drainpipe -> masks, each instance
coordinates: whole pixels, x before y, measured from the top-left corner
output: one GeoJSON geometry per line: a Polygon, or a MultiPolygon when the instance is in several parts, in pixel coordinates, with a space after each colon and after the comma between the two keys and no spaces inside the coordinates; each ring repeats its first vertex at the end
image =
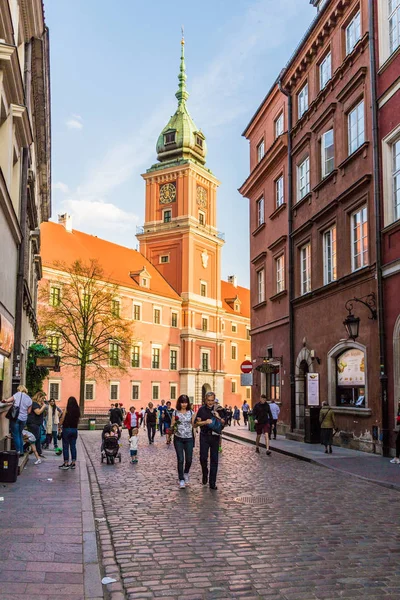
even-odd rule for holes
{"type": "MultiPolygon", "coordinates": [[[[16,287],[16,300],[15,317],[14,340],[13,363],[12,388],[12,393],[14,394],[21,382],[22,356],[22,321],[24,310],[23,304],[24,290],[24,276],[25,256],[27,245],[27,212],[28,188],[29,148],[23,148],[22,153],[21,178],[20,199],[20,217],[21,239],[18,254],[18,265],[16,287]]],[[[25,46],[25,62],[24,73],[25,103],[26,109],[29,113],[30,105],[31,83],[32,42],[30,40],[25,46]]]]}
{"type": "Polygon", "coordinates": [[[377,290],[378,310],[379,345],[380,365],[380,389],[381,411],[382,449],[383,456],[389,456],[390,451],[389,442],[389,421],[388,398],[388,379],[386,371],[386,345],[384,319],[383,285],[382,268],[381,225],[380,183],[379,146],[377,108],[376,77],[376,57],[374,33],[375,32],[374,13],[374,0],[369,0],[369,35],[370,57],[371,102],[372,108],[372,126],[374,199],[375,221],[376,249],[377,290]]]}
{"type": "Polygon", "coordinates": [[[289,247],[288,258],[289,313],[289,360],[290,382],[291,416],[291,432],[296,428],[296,409],[295,386],[295,368],[294,345],[294,312],[293,305],[295,284],[294,279],[294,251],[292,238],[293,222],[292,208],[293,204],[292,167],[292,106],[292,97],[290,93],[282,87],[282,80],[283,72],[279,75],[278,84],[280,90],[288,99],[288,203],[288,243],[289,247]]]}

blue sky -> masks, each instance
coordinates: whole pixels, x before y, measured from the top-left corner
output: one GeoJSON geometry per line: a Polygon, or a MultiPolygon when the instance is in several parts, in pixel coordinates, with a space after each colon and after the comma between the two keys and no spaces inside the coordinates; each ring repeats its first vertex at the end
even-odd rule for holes
{"type": "Polygon", "coordinates": [[[51,36],[52,140],[53,220],[64,210],[72,214],[74,228],[133,248],[137,248],[136,227],[144,222],[144,183],[140,175],[156,161],[155,145],[160,132],[176,109],[175,93],[178,85],[181,24],[185,27],[188,107],[196,124],[206,135],[208,147],[207,165],[222,183],[218,193],[218,229],[226,233],[226,243],[223,249],[222,277],[237,273],[239,285],[249,286],[249,247],[248,202],[236,191],[249,174],[248,142],[240,135],[281,69],[286,63],[316,11],[306,0],[205,0],[201,2],[118,0],[45,0],[46,20],[51,36]]]}

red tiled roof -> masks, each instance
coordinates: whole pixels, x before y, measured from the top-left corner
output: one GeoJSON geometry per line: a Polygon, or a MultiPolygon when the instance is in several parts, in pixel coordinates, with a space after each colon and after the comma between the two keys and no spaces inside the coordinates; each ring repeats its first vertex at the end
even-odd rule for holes
{"type": "Polygon", "coordinates": [[[77,259],[81,259],[86,262],[92,259],[98,260],[108,281],[133,289],[145,291],[169,298],[180,299],[179,295],[167,282],[159,272],[142,254],[137,251],[76,230],[68,233],[63,225],[51,222],[41,224],[41,251],[42,263],[44,267],[55,267],[56,262],[62,262],[69,265],[77,259]],[[140,271],[145,267],[151,276],[150,290],[143,289],[130,277],[130,273],[140,271]]]}
{"type": "Polygon", "coordinates": [[[242,316],[243,317],[250,318],[250,289],[239,286],[235,287],[232,283],[225,281],[221,280],[221,289],[222,305],[225,310],[230,313],[242,316]],[[228,304],[226,300],[231,300],[237,297],[239,298],[240,302],[240,312],[235,311],[233,307],[228,304]]]}

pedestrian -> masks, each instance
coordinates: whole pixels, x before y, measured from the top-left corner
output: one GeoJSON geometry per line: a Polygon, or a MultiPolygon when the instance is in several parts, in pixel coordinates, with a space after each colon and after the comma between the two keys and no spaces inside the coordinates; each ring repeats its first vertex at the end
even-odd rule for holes
{"type": "Polygon", "coordinates": [[[218,468],[218,455],[219,441],[222,429],[226,419],[220,416],[221,412],[214,409],[215,401],[215,395],[212,391],[205,393],[205,403],[199,410],[196,415],[195,426],[200,428],[200,461],[202,469],[202,482],[205,486],[208,482],[211,490],[217,490],[216,480],[218,468]],[[208,468],[208,456],[210,453],[210,471],[208,468]]]}
{"type": "Polygon", "coordinates": [[[23,440],[22,433],[26,425],[27,420],[32,408],[32,400],[28,394],[27,388],[21,384],[17,389],[17,392],[9,398],[2,401],[6,404],[13,404],[18,409],[18,413],[14,419],[9,416],[10,408],[7,413],[10,423],[10,431],[17,454],[23,455],[23,440]]]}
{"type": "Polygon", "coordinates": [[[172,419],[174,411],[172,408],[171,402],[167,400],[166,407],[165,415],[166,435],[166,442],[167,446],[171,446],[172,430],[172,419]]]}
{"type": "Polygon", "coordinates": [[[49,403],[47,408],[46,429],[46,441],[44,447],[45,449],[49,448],[51,441],[53,441],[54,450],[58,450],[58,437],[57,439],[59,421],[62,414],[62,410],[57,406],[54,398],[50,398],[49,403]]]}
{"type": "Polygon", "coordinates": [[[329,448],[329,453],[332,453],[333,431],[336,427],[335,418],[334,413],[331,407],[329,406],[327,401],[323,401],[319,416],[319,421],[321,429],[321,444],[325,446],[325,453],[328,453],[328,446],[329,448]]]}
{"type": "Polygon", "coordinates": [[[144,421],[145,413],[145,409],[142,407],[140,411],[141,416],[140,425],[144,424],[143,425],[143,428],[145,428],[144,421]]]}
{"type": "Polygon", "coordinates": [[[163,436],[165,433],[166,428],[165,417],[166,406],[164,398],[163,400],[162,398],[161,403],[158,407],[158,422],[160,435],[163,436]]]}
{"type": "Polygon", "coordinates": [[[139,428],[140,424],[141,414],[137,412],[134,406],[131,406],[128,413],[126,415],[124,422],[125,427],[128,429],[129,438],[133,437],[132,436],[132,432],[133,428],[139,428]]]}
{"type": "Polygon", "coordinates": [[[398,403],[398,407],[396,419],[397,436],[396,439],[396,452],[395,456],[390,462],[394,464],[399,464],[400,462],[400,400],[398,403]]]}
{"type": "Polygon", "coordinates": [[[66,409],[61,417],[59,425],[59,432],[61,432],[61,426],[62,428],[62,437],[63,455],[64,463],[58,467],[64,470],[75,469],[77,456],[76,447],[76,443],[78,435],[78,426],[81,414],[79,406],[75,397],[72,396],[68,398],[66,409]],[[69,465],[69,452],[71,452],[71,462],[69,465]]]}
{"type": "Polygon", "coordinates": [[[194,441],[193,438],[193,427],[196,416],[194,412],[191,408],[189,397],[186,395],[180,395],[177,400],[176,409],[173,413],[171,427],[174,431],[174,445],[177,457],[177,462],[179,486],[182,489],[189,485],[190,481],[189,473],[192,462],[194,441]]]}
{"type": "Polygon", "coordinates": [[[240,409],[236,406],[234,406],[233,414],[233,418],[234,426],[236,426],[236,423],[239,427],[240,423],[240,409]]]}
{"type": "Polygon", "coordinates": [[[129,439],[130,445],[130,451],[131,463],[133,463],[134,464],[138,462],[138,434],[139,430],[138,427],[134,427],[131,431],[131,434],[129,439]]]}
{"type": "Polygon", "coordinates": [[[44,401],[46,395],[43,391],[39,391],[33,396],[32,401],[32,410],[28,416],[27,423],[27,429],[32,432],[36,439],[36,447],[39,455],[42,459],[44,456],[42,450],[41,442],[42,428],[45,414],[44,414],[47,409],[47,406],[44,401]]]}
{"type": "Polygon", "coordinates": [[[122,414],[122,419],[125,419],[126,413],[126,411],[122,403],[119,403],[119,408],[122,414]]]}
{"type": "Polygon", "coordinates": [[[226,409],[226,424],[227,426],[231,426],[232,419],[233,415],[232,407],[230,406],[229,405],[226,409]]]}
{"type": "Polygon", "coordinates": [[[36,444],[36,440],[35,436],[31,432],[26,429],[24,429],[22,433],[23,438],[24,446],[31,449],[36,459],[34,462],[35,465],[38,465],[42,463],[42,461],[37,451],[36,444]]]}
{"type": "Polygon", "coordinates": [[[245,427],[248,423],[248,415],[250,408],[249,404],[247,402],[245,400],[242,406],[242,411],[245,427]]]}
{"type": "Polygon", "coordinates": [[[270,407],[266,400],[266,395],[262,393],[260,400],[254,407],[253,411],[254,421],[256,428],[256,453],[260,454],[259,445],[260,439],[263,433],[265,437],[266,453],[267,455],[271,455],[271,452],[269,448],[269,435],[271,427],[272,419],[272,415],[270,407]]]}
{"type": "Polygon", "coordinates": [[[271,410],[272,415],[271,432],[271,440],[272,438],[272,433],[273,435],[273,439],[277,440],[276,439],[277,433],[277,425],[278,417],[280,412],[280,408],[274,399],[272,399],[269,405],[271,410]]]}
{"type": "Polygon", "coordinates": [[[116,403],[114,407],[112,406],[110,410],[110,420],[111,424],[116,424],[120,427],[122,425],[123,419],[123,415],[121,410],[118,405],[118,403],[116,403]]]}
{"type": "Polygon", "coordinates": [[[149,444],[153,444],[156,430],[157,417],[158,413],[157,409],[154,406],[152,402],[149,402],[148,407],[145,412],[144,425],[147,429],[148,437],[149,444]]]}

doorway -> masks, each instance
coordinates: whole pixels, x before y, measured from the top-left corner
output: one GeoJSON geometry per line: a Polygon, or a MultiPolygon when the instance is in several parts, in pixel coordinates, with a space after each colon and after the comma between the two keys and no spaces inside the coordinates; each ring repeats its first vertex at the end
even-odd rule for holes
{"type": "Polygon", "coordinates": [[[211,386],[207,383],[202,385],[202,404],[204,404],[205,398],[206,393],[210,391],[211,391],[211,386]]]}
{"type": "Polygon", "coordinates": [[[296,401],[295,414],[296,430],[304,431],[304,424],[305,408],[307,404],[306,389],[307,389],[306,380],[307,373],[314,372],[314,367],[310,352],[307,348],[303,347],[297,358],[295,372],[295,403],[296,401]]]}

